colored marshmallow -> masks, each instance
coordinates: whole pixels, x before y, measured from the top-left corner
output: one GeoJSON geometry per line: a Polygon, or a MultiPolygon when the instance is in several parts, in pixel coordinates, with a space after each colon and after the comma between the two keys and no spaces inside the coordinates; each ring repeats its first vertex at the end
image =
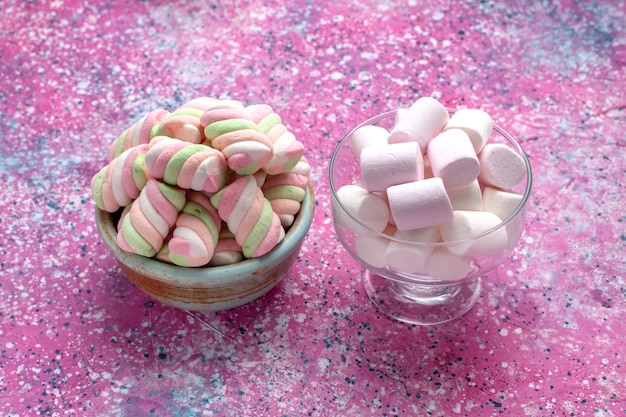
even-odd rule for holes
{"type": "Polygon", "coordinates": [[[212,108],[203,114],[200,120],[206,139],[212,147],[222,152],[226,158],[229,167],[240,175],[249,175],[266,166],[274,158],[274,150],[272,141],[252,119],[243,107],[212,108]]]}
{"type": "Polygon", "coordinates": [[[296,139],[295,135],[289,131],[286,126],[282,123],[280,116],[274,112],[270,105],[262,104],[260,105],[253,105],[246,107],[246,111],[252,119],[267,136],[271,141],[273,145],[273,157],[262,169],[269,174],[273,175],[288,171],[294,168],[301,158],[304,151],[304,145],[296,139]]]}
{"type": "Polygon", "coordinates": [[[242,251],[245,257],[249,258],[261,256],[268,252],[282,240],[285,233],[278,216],[272,209],[270,202],[265,198],[254,177],[250,175],[239,178],[212,196],[211,201],[218,210],[220,218],[227,223],[228,227],[233,233],[238,244],[242,247],[242,251]]]}
{"type": "Polygon", "coordinates": [[[176,265],[186,267],[197,267],[206,265],[211,261],[217,244],[222,222],[216,210],[212,205],[209,197],[204,193],[193,191],[186,194],[187,200],[178,217],[171,238],[167,243],[169,254],[169,261],[176,265]]]}
{"type": "Polygon", "coordinates": [[[145,154],[148,144],[139,144],[141,145],[129,148],[113,159],[108,165],[104,167],[92,178],[91,185],[93,196],[97,206],[101,209],[106,211],[112,213],[129,204],[138,197],[140,192],[146,184],[147,178],[147,173],[145,165],[145,154]]]}
{"type": "Polygon", "coordinates": [[[171,113],[160,109],[151,112],[127,129],[109,147],[109,164],[94,175],[91,185],[95,202],[100,209],[113,213],[119,211],[117,243],[123,250],[182,266],[226,265],[251,257],[262,256],[275,247],[285,236],[284,228],[292,224],[307,190],[311,168],[303,155],[304,147],[285,126],[269,105],[252,105],[245,108],[240,101],[198,97],[187,102],[171,113]],[[221,215],[225,217],[223,232],[221,215]],[[244,182],[245,190],[238,186],[244,182]]]}
{"type": "Polygon", "coordinates": [[[164,239],[168,236],[170,229],[176,222],[178,214],[185,204],[185,191],[160,182],[154,179],[149,179],[137,199],[133,202],[127,215],[122,219],[121,226],[117,236],[117,242],[120,248],[129,252],[149,257],[156,255],[163,245],[164,239]]]}
{"type": "Polygon", "coordinates": [[[227,160],[221,152],[208,146],[200,144],[195,144],[163,136],[158,136],[152,139],[146,152],[145,163],[152,177],[163,181],[171,185],[177,185],[183,188],[197,191],[216,192],[225,185],[227,160]]]}
{"type": "Polygon", "coordinates": [[[240,245],[237,243],[233,233],[228,229],[224,223],[219,234],[219,239],[210,262],[209,261],[209,266],[221,266],[228,265],[239,262],[245,259],[240,245]]]}
{"type": "Polygon", "coordinates": [[[169,113],[168,111],[162,109],[158,109],[150,112],[123,132],[111,145],[109,149],[109,161],[111,161],[125,151],[136,146],[149,143],[152,129],[162,121],[169,113]]]}

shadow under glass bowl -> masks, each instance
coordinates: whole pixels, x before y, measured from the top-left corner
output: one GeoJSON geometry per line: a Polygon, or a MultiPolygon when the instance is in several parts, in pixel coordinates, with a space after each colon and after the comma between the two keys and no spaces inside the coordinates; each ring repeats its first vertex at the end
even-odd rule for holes
{"type": "Polygon", "coordinates": [[[223,266],[189,268],[173,265],[124,251],[116,243],[117,230],[114,215],[96,208],[96,222],[101,238],[131,282],[143,292],[164,304],[186,310],[199,311],[217,311],[235,308],[259,298],[269,291],[282,279],[297,257],[304,239],[312,223],[315,207],[313,187],[309,183],[299,212],[280,243],[268,253],[260,257],[244,260],[234,264],[223,266]]]}
{"type": "MultiPolygon", "coordinates": [[[[460,317],[472,308],[480,296],[482,277],[505,260],[516,246],[523,232],[525,222],[526,206],[531,191],[532,177],[530,162],[518,142],[500,126],[494,125],[493,133],[488,143],[503,143],[510,147],[523,159],[526,171],[523,180],[511,190],[521,195],[521,201],[515,210],[496,227],[470,238],[456,241],[424,243],[398,239],[373,229],[352,214],[338,198],[337,191],[342,187],[353,183],[360,175],[360,165],[351,144],[353,133],[361,127],[369,125],[380,126],[390,130],[396,121],[397,111],[393,110],[373,117],[354,127],[338,144],[332,156],[329,169],[330,186],[335,233],[344,248],[364,269],[362,279],[369,298],[380,311],[398,320],[414,324],[426,325],[442,323],[460,317]],[[425,267],[418,271],[402,271],[388,264],[382,255],[388,245],[403,245],[406,251],[426,258],[436,256],[440,259],[449,259],[450,263],[441,268],[436,276],[425,267]],[[382,249],[374,252],[365,249],[369,246],[382,249]],[[370,257],[363,257],[362,253],[375,253],[370,257]],[[459,274],[459,266],[465,269],[459,274]]],[[[456,110],[447,109],[451,116],[456,110]]]]}

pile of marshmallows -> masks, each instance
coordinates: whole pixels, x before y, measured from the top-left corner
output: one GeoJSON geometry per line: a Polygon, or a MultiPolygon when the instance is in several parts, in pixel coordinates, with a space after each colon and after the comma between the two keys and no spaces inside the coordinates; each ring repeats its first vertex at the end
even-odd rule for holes
{"type": "Polygon", "coordinates": [[[310,167],[303,155],[304,147],[286,127],[270,106],[265,104],[243,105],[240,101],[200,97],[188,102],[172,112],[161,109],[152,111],[125,131],[111,144],[108,164],[94,176],[91,183],[94,200],[99,208],[111,213],[121,212],[117,227],[117,243],[122,250],[185,267],[226,265],[266,254],[284,238],[286,229],[293,223],[308,187],[310,167]]]}
{"type": "Polygon", "coordinates": [[[523,157],[504,143],[487,143],[493,131],[493,120],[486,112],[476,109],[459,109],[450,117],[446,108],[435,99],[423,96],[406,109],[398,110],[395,124],[390,131],[376,125],[364,125],[353,132],[351,143],[360,165],[361,175],[355,183],[341,187],[337,192],[337,197],[349,213],[371,229],[393,236],[396,240],[380,238],[365,229],[349,217],[336,210],[336,222],[357,233],[355,248],[357,254],[369,264],[379,269],[388,266],[405,273],[424,274],[436,279],[456,280],[465,277],[470,272],[472,256],[497,256],[510,244],[505,227],[484,238],[445,246],[411,245],[399,241],[422,242],[450,242],[470,238],[496,227],[516,210],[523,196],[510,190],[526,177],[526,166],[523,157]]]}

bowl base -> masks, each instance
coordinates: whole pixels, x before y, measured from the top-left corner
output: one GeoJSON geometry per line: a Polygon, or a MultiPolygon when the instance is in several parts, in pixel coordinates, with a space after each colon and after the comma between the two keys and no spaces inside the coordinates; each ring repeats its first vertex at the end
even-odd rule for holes
{"type": "Polygon", "coordinates": [[[481,292],[482,277],[476,277],[472,279],[455,282],[449,284],[435,283],[431,285],[425,284],[413,284],[392,280],[373,273],[366,269],[363,278],[365,289],[372,303],[383,313],[397,320],[408,323],[420,325],[432,325],[439,324],[459,318],[471,309],[476,304],[481,292]]]}

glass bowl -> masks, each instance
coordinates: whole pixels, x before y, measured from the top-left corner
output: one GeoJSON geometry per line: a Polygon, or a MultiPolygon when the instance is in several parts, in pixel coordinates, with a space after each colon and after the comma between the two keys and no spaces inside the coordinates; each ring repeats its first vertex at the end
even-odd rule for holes
{"type": "MultiPolygon", "coordinates": [[[[473,237],[455,241],[423,243],[399,239],[371,228],[361,219],[357,218],[338,197],[338,190],[343,186],[353,184],[360,176],[360,166],[352,146],[352,136],[357,129],[367,125],[375,125],[391,130],[397,118],[397,110],[392,110],[368,119],[351,130],[338,144],[331,158],[329,172],[334,228],[339,241],[351,257],[364,267],[362,278],[367,294],[375,306],[384,313],[400,321],[421,325],[431,325],[446,322],[460,317],[472,308],[480,296],[483,276],[508,258],[520,239],[524,228],[527,202],[531,191],[532,175],[529,160],[518,142],[502,128],[495,124],[489,143],[502,143],[509,146],[522,157],[526,170],[523,180],[511,190],[521,195],[521,201],[511,214],[497,226],[473,237]],[[424,258],[423,266],[410,270],[390,264],[383,254],[390,245],[400,246],[407,257],[424,258]]],[[[456,111],[448,109],[450,116],[456,111]]]]}
{"type": "Polygon", "coordinates": [[[133,254],[120,249],[116,241],[117,232],[115,216],[96,207],[96,222],[101,238],[131,282],[144,293],[165,304],[185,310],[200,311],[216,311],[234,308],[257,299],[268,292],[282,279],[297,257],[304,238],[312,223],[315,205],[313,187],[309,184],[299,212],[282,241],[268,253],[260,257],[249,259],[229,265],[189,268],[168,264],[155,259],[133,254]]]}

